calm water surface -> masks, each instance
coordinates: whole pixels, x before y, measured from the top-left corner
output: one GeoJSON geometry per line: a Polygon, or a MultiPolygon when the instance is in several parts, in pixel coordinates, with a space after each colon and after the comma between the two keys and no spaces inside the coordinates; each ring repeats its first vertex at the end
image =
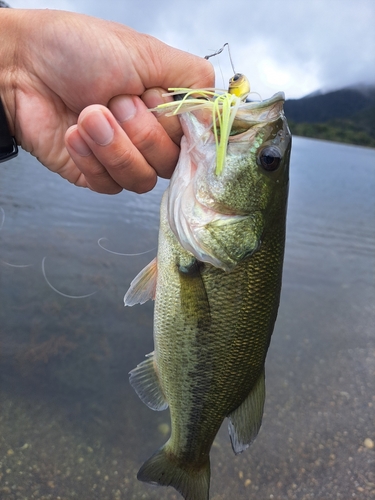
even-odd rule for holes
{"type": "MultiPolygon", "coordinates": [[[[162,180],[152,193],[140,196],[125,192],[112,198],[78,189],[48,171],[23,152],[17,159],[0,167],[0,499],[116,500],[181,498],[173,489],[153,487],[136,481],[137,468],[168,438],[169,412],[153,412],[140,402],[128,383],[128,372],[152,350],[152,303],[124,309],[123,296],[131,280],[156,254],[159,201],[167,183],[162,180]],[[48,281],[62,293],[74,296],[94,295],[76,299],[61,296],[47,285],[42,272],[42,260],[48,281]],[[98,246],[98,241],[109,250],[129,256],[110,254],[98,246]]],[[[375,150],[299,138],[295,138],[293,147],[287,242],[281,307],[267,362],[267,397],[263,427],[254,445],[240,456],[233,456],[225,423],[215,442],[211,454],[211,500],[316,499],[367,499],[375,496],[375,407],[375,282],[375,150]]]]}

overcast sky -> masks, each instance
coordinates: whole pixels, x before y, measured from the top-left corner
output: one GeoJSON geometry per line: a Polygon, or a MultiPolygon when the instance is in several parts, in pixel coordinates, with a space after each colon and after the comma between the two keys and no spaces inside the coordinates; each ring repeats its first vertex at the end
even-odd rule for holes
{"type": "MultiPolygon", "coordinates": [[[[267,98],[277,91],[283,90],[288,98],[299,98],[319,89],[330,90],[360,83],[375,83],[375,0],[190,0],[181,2],[168,0],[6,0],[15,8],[52,8],[79,12],[126,24],[137,30],[150,34],[177,48],[204,56],[220,48],[225,42],[229,42],[236,72],[245,73],[249,79],[253,90],[259,92],[263,98],[267,98]]],[[[216,87],[225,88],[232,72],[226,52],[211,60],[215,65],[217,78],[216,87]]]]}

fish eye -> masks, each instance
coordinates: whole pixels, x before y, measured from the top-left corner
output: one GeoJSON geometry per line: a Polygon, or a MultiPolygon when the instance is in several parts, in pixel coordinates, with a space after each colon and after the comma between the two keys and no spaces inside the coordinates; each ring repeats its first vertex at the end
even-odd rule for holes
{"type": "Polygon", "coordinates": [[[277,169],[281,163],[281,153],[279,149],[275,146],[267,146],[261,150],[258,156],[257,161],[258,165],[262,167],[265,170],[271,172],[277,170],[277,169]]]}
{"type": "Polygon", "coordinates": [[[242,77],[242,74],[237,73],[233,76],[232,81],[236,81],[242,77]]]}

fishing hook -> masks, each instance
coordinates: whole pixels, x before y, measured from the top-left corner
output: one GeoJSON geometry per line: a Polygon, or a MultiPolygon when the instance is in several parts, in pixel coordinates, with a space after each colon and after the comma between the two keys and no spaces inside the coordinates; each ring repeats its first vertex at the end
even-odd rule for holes
{"type": "Polygon", "coordinates": [[[205,55],[207,56],[203,57],[207,60],[212,57],[213,57],[222,53],[226,45],[228,49],[228,53],[232,69],[234,74],[236,74],[233,63],[230,51],[229,43],[227,42],[218,50],[214,53],[209,55],[205,55]]]}

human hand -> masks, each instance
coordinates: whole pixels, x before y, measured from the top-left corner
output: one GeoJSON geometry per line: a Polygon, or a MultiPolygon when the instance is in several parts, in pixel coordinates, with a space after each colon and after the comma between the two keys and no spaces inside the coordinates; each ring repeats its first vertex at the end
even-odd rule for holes
{"type": "Polygon", "coordinates": [[[59,11],[0,9],[1,30],[0,35],[0,90],[10,124],[18,143],[50,169],[76,185],[111,194],[126,189],[138,192],[147,192],[156,184],[157,176],[170,177],[178,158],[181,129],[177,118],[156,117],[146,109],[166,101],[160,94],[169,87],[213,87],[213,68],[206,60],[172,48],[152,37],[142,34],[122,25],[82,15],[59,11]]]}

